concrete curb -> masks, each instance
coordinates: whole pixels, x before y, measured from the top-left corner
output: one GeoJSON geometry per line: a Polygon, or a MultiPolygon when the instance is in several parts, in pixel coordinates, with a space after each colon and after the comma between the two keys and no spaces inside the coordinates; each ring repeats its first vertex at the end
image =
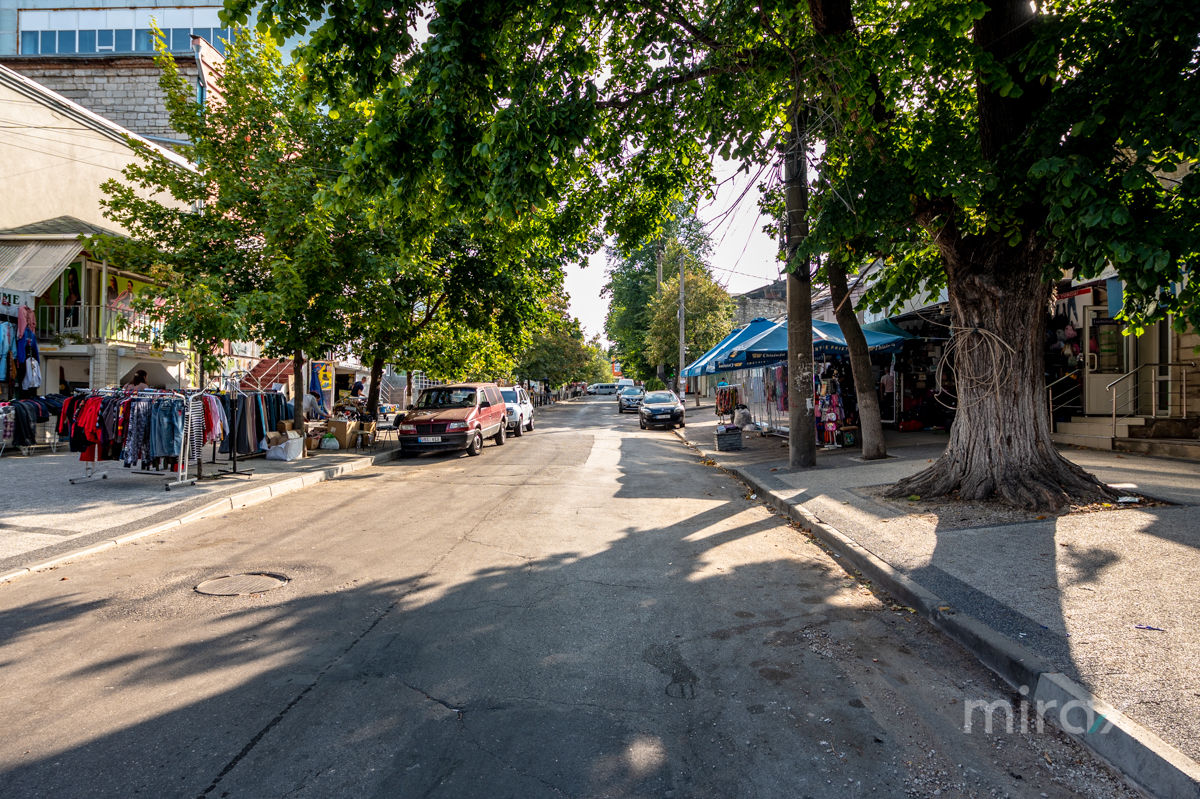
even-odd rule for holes
{"type": "Polygon", "coordinates": [[[0,576],[0,585],[24,576],[49,569],[86,556],[147,537],[168,532],[187,524],[234,510],[251,506],[354,472],[395,459],[399,450],[392,450],[358,458],[315,471],[259,486],[218,499],[203,507],[176,518],[106,540],[26,566],[18,568],[0,576]]]}
{"type": "MultiPolygon", "coordinates": [[[[1062,673],[1054,671],[1050,664],[1016,641],[996,631],[968,614],[957,612],[949,603],[893,568],[890,564],[809,512],[787,500],[740,467],[718,466],[752,488],[759,498],[796,523],[832,553],[846,572],[865,578],[903,602],[960,645],[1021,694],[1031,704],[1030,713],[1047,719],[1110,764],[1142,791],[1164,799],[1200,798],[1200,765],[1062,673]]],[[[673,431],[684,444],[704,454],[679,431],[673,431]]]]}

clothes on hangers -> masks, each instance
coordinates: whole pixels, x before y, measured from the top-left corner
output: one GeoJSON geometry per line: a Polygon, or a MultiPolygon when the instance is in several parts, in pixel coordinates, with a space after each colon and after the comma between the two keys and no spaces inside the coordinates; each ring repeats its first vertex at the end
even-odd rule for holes
{"type": "Polygon", "coordinates": [[[23,303],[18,309],[18,318],[16,334],[18,338],[23,336],[27,330],[32,330],[36,335],[36,318],[34,310],[23,303]]]}
{"type": "Polygon", "coordinates": [[[10,359],[15,359],[15,348],[16,342],[15,327],[11,322],[3,321],[0,325],[0,383],[8,380],[10,359]]]}

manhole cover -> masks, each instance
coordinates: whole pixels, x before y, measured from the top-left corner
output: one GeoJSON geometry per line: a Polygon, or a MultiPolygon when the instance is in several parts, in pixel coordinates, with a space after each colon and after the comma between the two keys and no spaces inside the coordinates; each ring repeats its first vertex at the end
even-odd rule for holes
{"type": "Polygon", "coordinates": [[[255,594],[275,589],[287,584],[288,578],[282,575],[269,573],[245,573],[220,577],[205,581],[195,587],[195,591],[202,594],[218,596],[235,596],[255,594]]]}

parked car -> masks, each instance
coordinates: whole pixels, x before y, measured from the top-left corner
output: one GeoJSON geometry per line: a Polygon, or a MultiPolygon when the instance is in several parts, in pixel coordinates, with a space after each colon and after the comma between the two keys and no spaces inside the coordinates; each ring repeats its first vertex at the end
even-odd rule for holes
{"type": "Polygon", "coordinates": [[[618,409],[619,413],[623,413],[627,410],[632,410],[636,411],[642,400],[645,393],[643,388],[636,387],[625,387],[618,393],[617,397],[618,409]]]}
{"type": "Polygon", "coordinates": [[[504,445],[507,431],[507,418],[506,405],[499,389],[494,383],[465,383],[425,388],[405,414],[398,415],[395,423],[401,456],[409,456],[425,451],[465,449],[469,455],[480,455],[484,438],[492,438],[496,445],[504,445]]]}
{"type": "Polygon", "coordinates": [[[509,430],[514,436],[519,437],[525,432],[534,430],[534,407],[528,394],[524,388],[519,386],[501,388],[500,392],[505,402],[507,413],[507,423],[509,430]]]}
{"type": "Polygon", "coordinates": [[[639,422],[642,429],[652,426],[675,427],[685,427],[685,409],[683,404],[672,391],[652,391],[645,394],[639,412],[639,422]]]}

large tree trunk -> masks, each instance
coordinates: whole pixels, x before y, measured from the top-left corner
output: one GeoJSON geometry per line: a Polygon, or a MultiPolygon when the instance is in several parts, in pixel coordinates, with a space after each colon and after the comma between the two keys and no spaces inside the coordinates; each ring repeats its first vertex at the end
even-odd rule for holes
{"type": "Polygon", "coordinates": [[[836,319],[847,343],[857,399],[863,458],[867,460],[886,458],[887,454],[878,400],[868,346],[850,297],[844,265],[831,259],[826,266],[836,319]]]}
{"type": "Polygon", "coordinates": [[[888,494],[934,496],[955,493],[962,499],[977,500],[998,496],[1009,504],[1034,510],[1054,510],[1072,501],[1092,501],[1111,498],[1112,493],[1090,474],[1061,456],[1051,442],[1051,421],[1044,388],[1044,330],[1051,285],[1042,280],[1044,263],[1034,244],[1012,249],[1000,238],[988,237],[970,244],[962,241],[944,248],[949,276],[949,295],[953,326],[947,352],[952,355],[957,411],[946,450],[931,467],[898,483],[888,494]]]}
{"type": "Polygon", "coordinates": [[[376,417],[378,411],[380,390],[384,364],[384,357],[381,351],[377,351],[372,360],[370,376],[370,386],[368,392],[367,414],[373,419],[376,417]]]}
{"type": "Polygon", "coordinates": [[[784,242],[787,260],[788,381],[789,433],[789,469],[808,468],[816,465],[816,438],[814,420],[811,297],[811,268],[809,259],[797,257],[797,249],[808,233],[808,202],[806,116],[798,107],[793,115],[791,132],[787,136],[783,155],[785,198],[784,242]]]}
{"type": "MultiPolygon", "coordinates": [[[[303,400],[307,390],[304,379],[303,367],[305,362],[303,351],[296,350],[293,355],[293,403],[294,413],[293,422],[302,435],[304,434],[304,419],[303,400]]],[[[301,447],[301,457],[307,457],[307,447],[301,447]]]]}

